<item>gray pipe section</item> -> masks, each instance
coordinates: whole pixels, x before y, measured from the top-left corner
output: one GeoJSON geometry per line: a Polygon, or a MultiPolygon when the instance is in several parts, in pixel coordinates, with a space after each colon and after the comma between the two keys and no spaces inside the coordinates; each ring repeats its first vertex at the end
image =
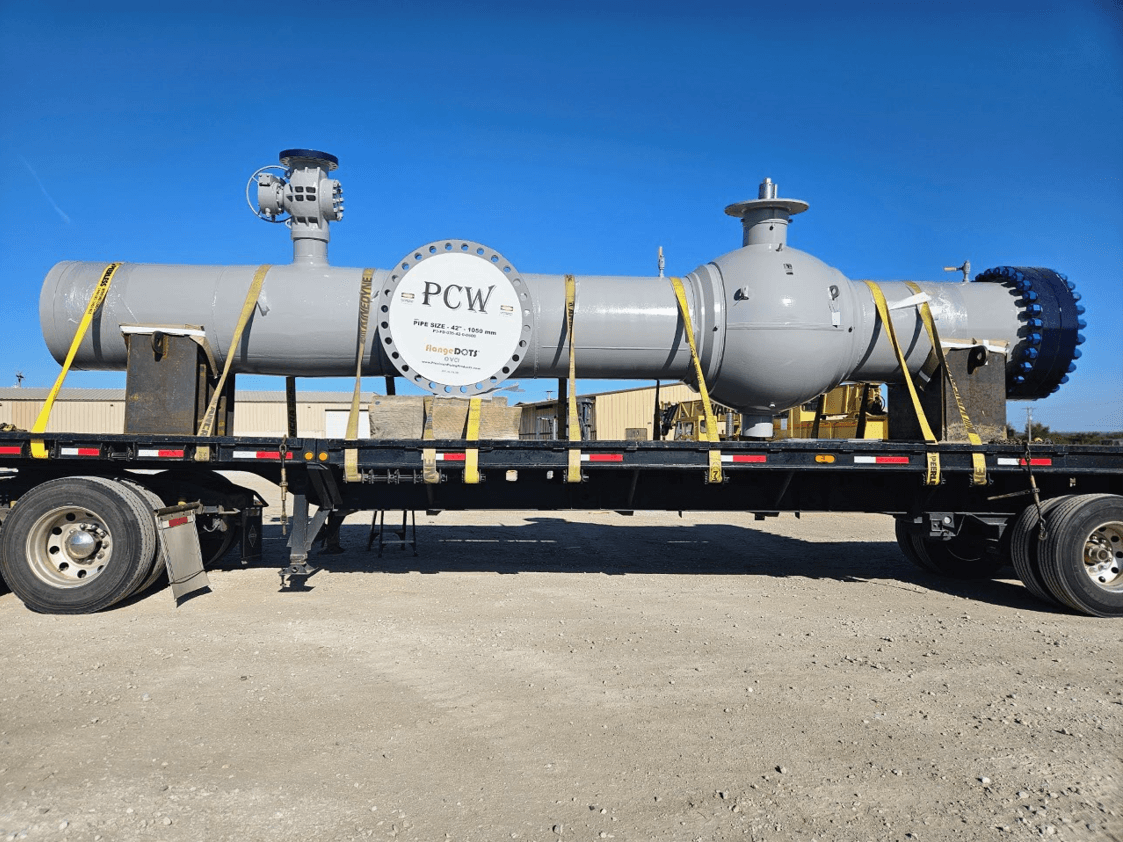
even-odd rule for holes
{"type": "MultiPolygon", "coordinates": [[[[307,263],[273,266],[269,271],[232,366],[235,373],[305,376],[353,376],[362,269],[307,263]]],[[[92,370],[124,370],[127,363],[127,351],[120,325],[191,325],[205,328],[208,341],[220,367],[230,352],[229,343],[257,266],[209,266],[125,264],[116,272],[105,300],[79,348],[73,367],[92,370]]],[[[106,264],[70,261],[57,264],[47,275],[40,297],[40,327],[49,350],[57,361],[63,361],[92,292],[106,264]]],[[[373,321],[365,345],[363,372],[369,376],[395,373],[378,348],[373,321]]],[[[386,279],[387,273],[378,269],[372,282],[375,290],[386,279]]]]}
{"type": "MultiPolygon", "coordinates": [[[[577,376],[602,379],[693,379],[691,355],[671,283],[667,278],[594,276],[576,276],[574,332],[577,376]]],[[[569,344],[566,336],[564,275],[523,275],[534,298],[534,325],[530,357],[515,375],[554,378],[569,376],[569,344]]],[[[723,299],[706,274],[695,273],[682,278],[701,359],[708,361],[720,360],[723,333],[712,326],[723,323],[723,299]]]]}
{"type": "MultiPolygon", "coordinates": [[[[234,372],[288,376],[353,376],[356,330],[362,269],[333,267],[326,264],[297,263],[271,267],[235,358],[234,372]]],[[[124,264],[115,274],[108,295],[77,353],[74,368],[96,370],[123,370],[127,365],[127,348],[119,327],[132,324],[192,325],[203,327],[219,365],[223,365],[244,299],[257,267],[124,264]]],[[[575,323],[577,369],[582,377],[610,379],[647,378],[681,379],[693,373],[689,348],[684,339],[675,296],[667,279],[634,277],[578,276],[575,323]]],[[[52,268],[41,291],[40,316],[43,335],[51,353],[61,364],[105,263],[63,262],[52,268]]],[[[523,377],[564,377],[568,375],[564,275],[522,275],[533,295],[533,328],[528,356],[516,374],[523,377]]],[[[719,320],[710,286],[701,289],[695,276],[683,280],[702,357],[713,357],[714,336],[703,336],[702,325],[719,320]]],[[[394,375],[398,373],[381,352],[377,319],[372,318],[365,348],[364,375],[394,375]]],[[[376,269],[372,285],[375,299],[390,272],[376,269]]]]}
{"type": "MultiPolygon", "coordinates": [[[[710,262],[683,278],[703,371],[714,399],[744,412],[764,417],[804,403],[844,381],[901,382],[901,372],[867,287],[804,252],[773,243],[753,243],[710,262]]],[[[305,376],[346,376],[354,373],[361,270],[304,261],[271,269],[234,361],[235,372],[305,376]]],[[[126,367],[127,351],[120,327],[127,324],[201,325],[221,365],[256,266],[191,266],[125,264],[117,271],[107,297],[77,353],[75,368],[120,370],[126,367]]],[[[665,278],[577,276],[575,338],[578,377],[605,379],[696,379],[670,281],[665,278]]],[[[922,283],[942,337],[1019,343],[1017,295],[1000,284],[922,283]]],[[[530,351],[510,378],[568,376],[563,275],[522,275],[534,304],[530,351]]],[[[44,338],[53,357],[62,363],[104,263],[63,262],[51,269],[41,290],[40,317],[44,338]]],[[[915,306],[892,312],[912,373],[921,369],[932,349],[915,306]]],[[[397,375],[397,371],[381,350],[377,319],[372,318],[364,353],[364,375],[397,375]]],[[[891,305],[914,294],[901,281],[880,284],[891,305]]],[[[376,297],[390,273],[378,269],[373,280],[376,297]]]]}

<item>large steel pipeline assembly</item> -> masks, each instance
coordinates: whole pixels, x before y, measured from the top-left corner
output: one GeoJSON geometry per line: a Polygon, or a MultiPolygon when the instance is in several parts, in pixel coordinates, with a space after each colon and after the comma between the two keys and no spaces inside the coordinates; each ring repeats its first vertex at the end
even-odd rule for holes
{"type": "MultiPolygon", "coordinates": [[[[348,376],[356,371],[355,325],[363,302],[364,273],[369,281],[372,324],[362,351],[362,374],[402,377],[437,395],[468,397],[489,393],[511,378],[564,378],[569,370],[567,287],[571,290],[576,368],[581,378],[676,379],[698,384],[674,286],[668,278],[523,274],[501,253],[479,243],[456,239],[436,241],[409,252],[391,269],[341,268],[328,264],[329,224],[343,219],[342,187],[329,176],[339,162],[328,153],[296,148],[280,153],[280,166],[263,167],[251,176],[246,198],[259,218],[288,225],[295,250],[292,264],[268,267],[251,316],[235,348],[230,345],[250,284],[263,267],[121,264],[93,325],[75,352],[75,368],[125,370],[130,325],[193,325],[203,331],[219,367],[232,355],[233,372],[293,376],[348,376]]],[[[729,205],[724,212],[743,221],[742,246],[703,265],[681,279],[702,373],[713,399],[743,412],[746,436],[770,437],[773,416],[847,382],[900,383],[905,375],[878,311],[874,288],[787,244],[787,226],[808,203],[779,197],[776,185],[766,178],[756,199],[729,205]]],[[[998,267],[963,282],[880,282],[910,374],[922,376],[934,350],[917,305],[927,301],[945,347],[982,347],[1005,356],[1007,398],[1043,398],[1066,382],[1080,354],[1084,312],[1072,281],[1048,268],[998,267]]],[[[43,336],[56,361],[65,359],[92,294],[106,271],[105,263],[67,261],[52,267],[41,290],[40,315],[43,336]]]]}
{"type": "Polygon", "coordinates": [[[1043,398],[1065,384],[1080,354],[1084,312],[1072,282],[1050,269],[1002,266],[958,282],[856,281],[786,242],[788,224],[808,203],[782,197],[768,178],[755,198],[726,207],[743,225],[742,246],[681,276],[633,277],[521,274],[504,254],[473,240],[427,242],[387,269],[333,267],[327,260],[329,227],[344,211],[335,156],[296,148],[250,176],[245,197],[258,218],[290,227],[295,259],[285,266],[201,266],[63,262],[50,269],[40,296],[40,317],[47,346],[64,366],[32,430],[0,432],[0,576],[35,610],[69,613],[100,610],[125,598],[167,569],[177,599],[206,586],[205,567],[239,540],[244,563],[261,559],[264,522],[260,497],[218,472],[249,471],[280,486],[282,524],[287,524],[285,494],[292,493],[292,530],[281,580],[299,589],[315,571],[308,558],[319,532],[329,541],[350,511],[377,511],[380,553],[388,509],[404,512],[400,546],[408,546],[405,515],[413,510],[750,511],[757,519],[790,511],[879,512],[893,516],[902,553],[926,572],[965,578],[989,577],[1010,561],[1030,594],[1094,617],[1123,617],[1123,447],[1005,440],[1006,399],[1043,398]],[[686,381],[703,393],[706,441],[603,440],[582,436],[572,387],[566,431],[554,439],[518,438],[484,422],[508,409],[479,400],[513,379],[578,377],[686,381]],[[889,383],[888,439],[771,439],[774,416],[845,383],[889,383]],[[69,367],[127,370],[125,433],[47,432],[50,406],[69,367]],[[342,437],[302,436],[296,426],[295,376],[356,376],[347,431],[342,437]],[[289,420],[284,435],[234,435],[232,371],[285,376],[289,420]],[[363,374],[405,379],[444,400],[412,396],[370,400],[371,436],[357,434],[363,374]],[[720,437],[707,395],[742,413],[741,436],[720,437]]]}

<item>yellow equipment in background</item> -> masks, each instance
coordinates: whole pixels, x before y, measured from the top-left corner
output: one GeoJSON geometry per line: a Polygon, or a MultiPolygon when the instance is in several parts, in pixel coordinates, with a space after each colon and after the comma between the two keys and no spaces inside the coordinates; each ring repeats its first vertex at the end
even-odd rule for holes
{"type": "Polygon", "coordinates": [[[793,409],[774,420],[774,438],[812,438],[835,439],[858,438],[884,440],[888,438],[888,419],[881,396],[880,387],[874,384],[848,384],[839,386],[815,400],[793,409]]]}
{"type": "MultiPolygon", "coordinates": [[[[880,387],[876,385],[849,384],[839,386],[815,400],[787,412],[775,419],[773,439],[797,438],[802,439],[820,438],[827,439],[858,438],[884,440],[888,438],[888,420],[881,396],[880,387]]],[[[661,407],[663,433],[668,440],[689,441],[707,441],[703,403],[700,399],[676,403],[663,403],[661,407]]],[[[719,439],[734,440],[741,438],[741,414],[719,404],[712,404],[718,428],[719,439]]]]}
{"type": "MultiPolygon", "coordinates": [[[[663,434],[667,440],[690,441],[707,441],[705,409],[702,400],[698,399],[676,403],[661,403],[661,410],[663,434]]],[[[735,440],[741,437],[741,414],[731,409],[713,402],[712,407],[715,420],[717,424],[719,439],[726,440],[735,440]]]]}

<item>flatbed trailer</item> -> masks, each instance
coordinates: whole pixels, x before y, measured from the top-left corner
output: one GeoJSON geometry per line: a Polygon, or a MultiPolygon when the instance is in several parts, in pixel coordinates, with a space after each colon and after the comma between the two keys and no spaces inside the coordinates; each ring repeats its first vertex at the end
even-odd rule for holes
{"type": "Polygon", "coordinates": [[[144,539],[114,542],[110,556],[124,572],[111,577],[90,553],[91,539],[114,530],[147,533],[151,524],[125,523],[160,511],[161,504],[195,504],[202,556],[222,555],[241,534],[243,558],[260,554],[259,544],[245,537],[260,534],[262,500],[217,472],[247,471],[279,485],[292,497],[290,556],[280,576],[294,586],[317,571],[309,563],[310,548],[321,529],[353,511],[488,510],[737,511],[765,516],[803,511],[884,513],[897,518],[897,539],[906,557],[928,571],[963,578],[988,578],[1010,561],[1033,595],[1092,616],[1123,617],[1123,447],[1044,444],[969,444],[857,440],[693,441],[361,440],[259,437],[218,437],[1,432],[0,437],[0,514],[0,571],[18,596],[36,610],[65,613],[100,610],[153,581],[159,557],[144,539]],[[580,448],[581,481],[566,481],[571,449],[580,448]],[[112,500],[137,496],[139,488],[148,490],[147,505],[114,508],[112,500]],[[710,482],[708,467],[714,449],[720,449],[722,482],[710,482]],[[84,569],[106,585],[95,593],[77,576],[84,569]],[[986,484],[978,484],[973,453],[985,459],[986,484]],[[929,457],[939,457],[940,481],[931,485],[929,457]],[[478,482],[466,481],[468,462],[478,465],[478,482]],[[61,552],[75,556],[61,572],[55,560],[61,552]],[[32,456],[32,441],[42,441],[46,459],[32,456]],[[437,473],[424,470],[427,450],[437,473]],[[354,462],[348,482],[348,450],[354,462]]]}
{"type": "Polygon", "coordinates": [[[883,512],[896,517],[898,542],[908,559],[930,571],[958,577],[989,577],[1009,560],[1034,595],[1090,615],[1123,617],[1123,448],[1001,444],[1006,399],[1040,399],[1058,390],[1075,370],[1087,324],[1075,282],[1050,268],[998,266],[955,284],[857,281],[787,243],[787,224],[809,204],[782,196],[768,177],[755,198],[726,206],[724,214],[741,219],[741,246],[681,277],[638,277],[520,274],[502,253],[469,239],[436,240],[408,252],[390,270],[329,265],[329,227],[344,215],[337,157],[318,150],[290,149],[250,176],[245,196],[256,217],[285,224],[293,244],[292,265],[202,266],[64,261],[50,269],[40,294],[40,320],[45,342],[63,369],[31,432],[0,432],[0,571],[13,591],[34,610],[68,613],[96,611],[153,585],[165,568],[177,597],[205,582],[205,561],[222,556],[240,534],[243,559],[259,554],[263,500],[220,473],[247,470],[275,483],[293,498],[291,551],[281,579],[291,585],[313,574],[308,551],[322,529],[329,537],[349,511],[473,509],[736,511],[766,516],[784,511],[883,512]],[[581,441],[575,395],[578,370],[583,378],[678,380],[696,385],[703,403],[707,442],[581,441]],[[888,383],[894,441],[771,440],[776,410],[800,405],[842,383],[888,383]],[[556,441],[488,439],[481,432],[482,399],[513,377],[558,378],[570,411],[556,441]],[[125,435],[46,434],[51,403],[70,367],[127,371],[125,435]],[[295,418],[295,377],[353,375],[356,382],[346,440],[299,438],[295,418]],[[236,373],[287,377],[287,438],[232,437],[236,373]],[[410,426],[364,440],[357,437],[362,376],[399,377],[430,395],[410,426]],[[741,414],[742,441],[719,441],[709,393],[741,414]],[[460,405],[463,427],[436,427],[437,399],[460,405]]]}

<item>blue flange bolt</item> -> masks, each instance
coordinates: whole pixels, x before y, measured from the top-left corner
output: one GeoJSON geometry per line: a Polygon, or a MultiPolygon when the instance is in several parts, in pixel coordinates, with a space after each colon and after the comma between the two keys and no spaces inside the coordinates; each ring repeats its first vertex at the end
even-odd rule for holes
{"type": "Polygon", "coordinates": [[[1082,355],[1079,347],[1086,339],[1080,331],[1086,327],[1085,308],[1079,303],[1081,296],[1065,275],[1046,268],[1002,266],[987,270],[976,276],[975,281],[999,283],[1007,287],[1016,298],[1022,327],[1018,330],[1020,341],[1010,350],[1006,372],[1007,397],[1011,399],[1039,399],[1057,391],[1076,367],[1075,362],[1082,355]]]}

